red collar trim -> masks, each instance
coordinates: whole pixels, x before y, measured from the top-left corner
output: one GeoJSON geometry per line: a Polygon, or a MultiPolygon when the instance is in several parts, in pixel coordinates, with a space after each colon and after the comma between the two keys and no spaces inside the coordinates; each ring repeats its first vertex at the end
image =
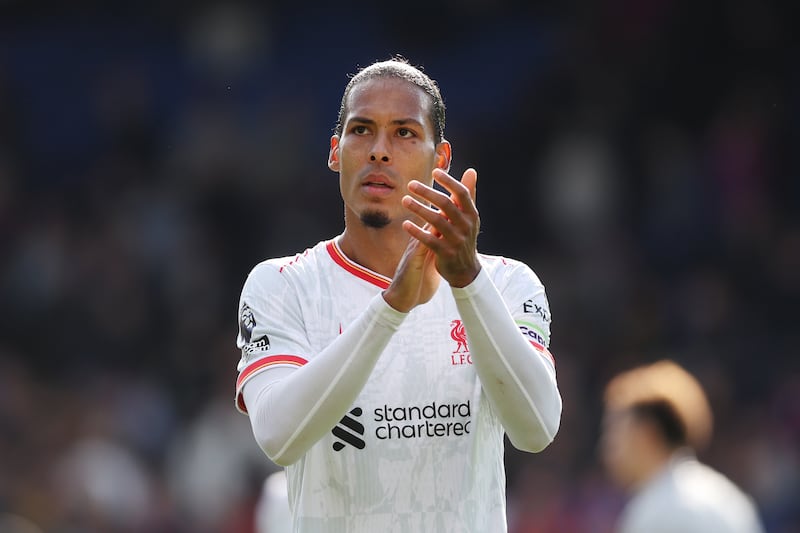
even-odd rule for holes
{"type": "Polygon", "coordinates": [[[331,240],[326,245],[327,250],[334,262],[350,273],[361,279],[373,284],[383,289],[388,288],[392,280],[363,267],[352,261],[347,257],[343,253],[335,240],[331,240]]]}

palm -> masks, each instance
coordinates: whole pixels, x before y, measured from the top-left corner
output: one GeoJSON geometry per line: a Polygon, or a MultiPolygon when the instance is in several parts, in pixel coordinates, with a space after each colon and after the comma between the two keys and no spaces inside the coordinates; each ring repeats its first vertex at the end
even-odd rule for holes
{"type": "Polygon", "coordinates": [[[407,311],[430,300],[438,288],[440,277],[436,267],[436,257],[434,253],[417,240],[412,238],[409,243],[400,261],[391,285],[384,294],[388,303],[398,310],[407,311]]]}
{"type": "Polygon", "coordinates": [[[418,299],[418,304],[426,303],[432,298],[438,288],[441,277],[436,267],[437,256],[429,249],[425,248],[425,256],[423,266],[422,278],[420,285],[420,291],[418,299]]]}

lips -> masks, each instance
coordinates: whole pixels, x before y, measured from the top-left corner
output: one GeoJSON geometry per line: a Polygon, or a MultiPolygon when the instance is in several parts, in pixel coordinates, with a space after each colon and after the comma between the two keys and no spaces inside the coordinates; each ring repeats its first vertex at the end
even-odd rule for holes
{"type": "Polygon", "coordinates": [[[391,179],[385,176],[377,174],[371,174],[362,179],[362,185],[370,187],[383,187],[393,189],[394,185],[391,179]]]}
{"type": "Polygon", "coordinates": [[[375,174],[370,174],[361,181],[362,190],[369,196],[375,196],[382,197],[390,195],[395,188],[394,183],[386,176],[375,174]]]}

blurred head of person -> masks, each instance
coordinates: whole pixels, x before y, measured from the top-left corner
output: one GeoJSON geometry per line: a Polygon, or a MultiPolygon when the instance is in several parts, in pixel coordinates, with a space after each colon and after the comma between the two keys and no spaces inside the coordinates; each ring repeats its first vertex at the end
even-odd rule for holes
{"type": "Polygon", "coordinates": [[[677,451],[684,449],[700,451],[709,443],[712,427],[712,414],[705,392],[695,377],[672,360],[662,360],[655,363],[640,366],[616,375],[606,386],[604,397],[604,411],[600,451],[604,466],[615,483],[630,491],[634,491],[663,469],[677,451]]]}

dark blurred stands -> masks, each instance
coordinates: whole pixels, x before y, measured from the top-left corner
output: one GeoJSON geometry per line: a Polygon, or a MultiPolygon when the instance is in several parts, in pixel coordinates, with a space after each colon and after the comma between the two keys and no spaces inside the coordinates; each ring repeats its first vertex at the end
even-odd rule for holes
{"type": "Polygon", "coordinates": [[[771,533],[800,532],[800,328],[800,164],[800,74],[787,5],[753,0],[702,3],[661,0],[568,1],[547,9],[513,1],[453,0],[404,5],[358,2],[279,5],[141,2],[111,9],[103,2],[3,2],[0,11],[0,513],[16,524],[27,518],[47,532],[248,532],[261,483],[274,466],[256,448],[246,419],[234,411],[236,309],[241,285],[250,268],[268,256],[291,254],[341,231],[342,219],[336,176],[326,169],[328,143],[346,78],[359,66],[401,52],[440,81],[448,108],[448,138],[454,143],[454,172],[478,168],[483,251],[522,258],[546,283],[554,317],[552,339],[565,405],[561,432],[552,447],[535,457],[508,448],[510,532],[607,532],[623,500],[599,468],[595,451],[602,386],[613,373],[646,360],[672,356],[698,375],[708,388],[716,416],[716,439],[704,457],[755,496],[771,533]]]}

